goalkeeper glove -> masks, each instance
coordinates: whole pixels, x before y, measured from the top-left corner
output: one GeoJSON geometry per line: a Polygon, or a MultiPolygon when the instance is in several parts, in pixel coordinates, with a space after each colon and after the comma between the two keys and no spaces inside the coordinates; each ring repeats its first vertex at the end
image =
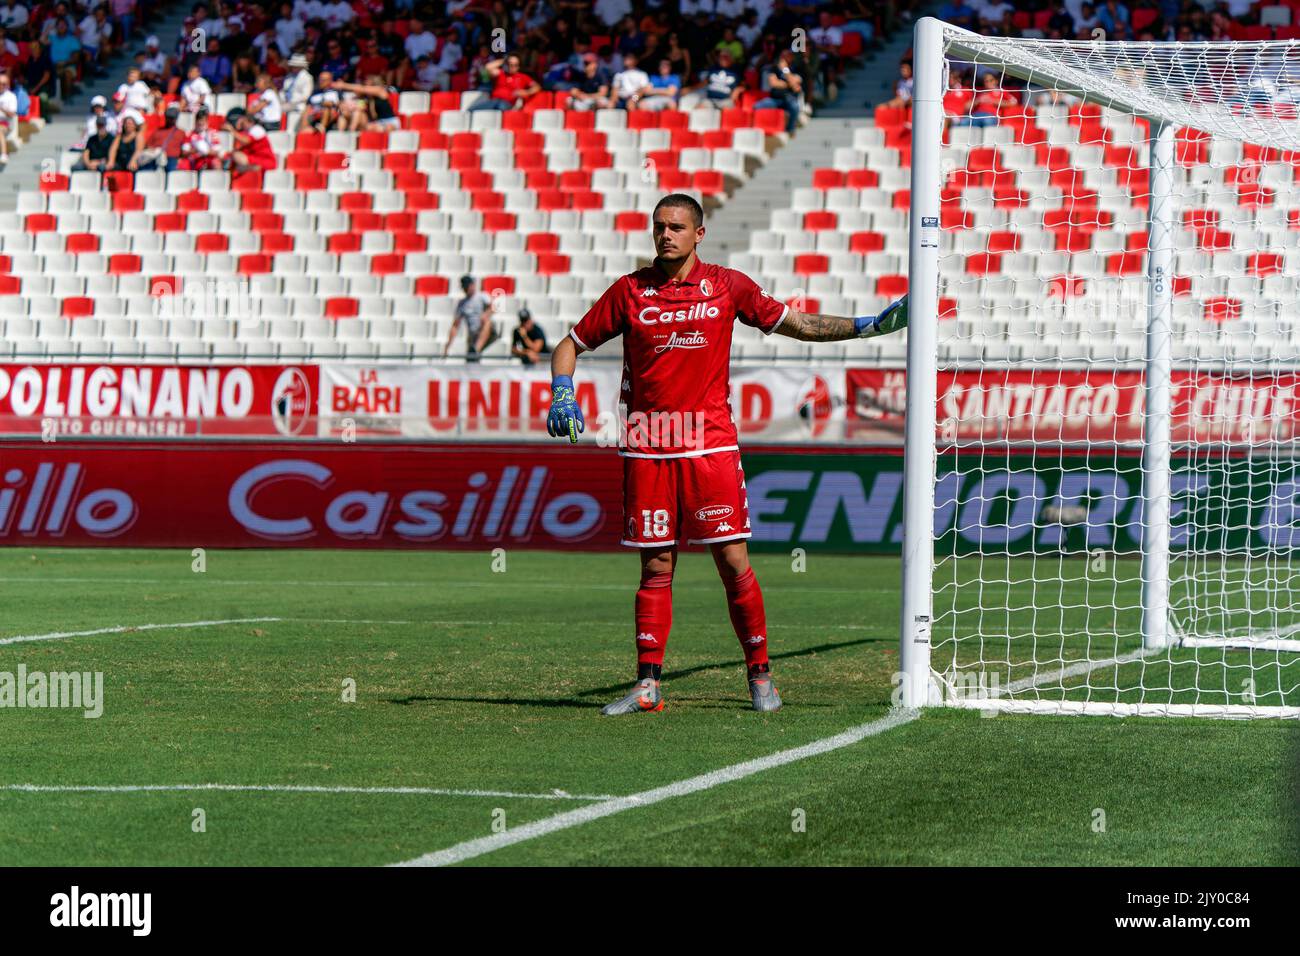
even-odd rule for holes
{"type": "Polygon", "coordinates": [[[578,433],[585,431],[585,423],[581,409],[576,400],[571,377],[566,375],[555,376],[551,385],[552,393],[552,403],[547,421],[548,434],[554,437],[568,436],[572,444],[578,442],[578,433]]]}
{"type": "Polygon", "coordinates": [[[906,295],[891,304],[877,316],[861,316],[855,318],[855,328],[859,337],[866,338],[890,334],[905,329],[908,324],[909,315],[908,298],[906,295]]]}

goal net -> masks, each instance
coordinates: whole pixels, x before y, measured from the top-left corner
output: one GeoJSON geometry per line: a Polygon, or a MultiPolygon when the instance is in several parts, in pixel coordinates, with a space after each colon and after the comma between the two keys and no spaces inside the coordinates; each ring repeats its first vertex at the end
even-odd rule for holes
{"type": "Polygon", "coordinates": [[[1300,42],[1170,43],[1049,41],[982,37],[927,18],[916,25],[912,158],[902,689],[907,705],[947,704],[995,711],[1260,717],[1300,717],[1300,98],[1300,42]]]}

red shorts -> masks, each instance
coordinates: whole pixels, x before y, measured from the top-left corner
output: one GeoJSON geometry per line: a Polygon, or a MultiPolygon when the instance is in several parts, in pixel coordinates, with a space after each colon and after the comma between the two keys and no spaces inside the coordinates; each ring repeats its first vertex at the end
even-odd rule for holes
{"type": "Polygon", "coordinates": [[[739,452],[732,450],[693,457],[659,458],[624,457],[624,533],[622,544],[634,547],[649,547],[721,542],[751,537],[747,497],[739,452]]]}

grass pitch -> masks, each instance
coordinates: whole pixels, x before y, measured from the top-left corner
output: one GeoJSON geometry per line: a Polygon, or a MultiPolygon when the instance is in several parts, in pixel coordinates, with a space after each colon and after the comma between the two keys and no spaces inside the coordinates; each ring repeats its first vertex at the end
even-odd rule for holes
{"type": "MultiPolygon", "coordinates": [[[[488,554],[297,552],[209,552],[199,574],[188,551],[0,550],[0,639],[43,638],[0,644],[0,671],[98,671],[104,674],[104,713],[96,720],[71,710],[0,708],[0,864],[95,865],[387,864],[825,738],[886,715],[897,661],[897,560],[810,555],[801,574],[782,556],[754,557],[767,602],[774,670],[787,707],[773,716],[751,713],[723,593],[707,554],[685,553],[678,567],[663,714],[608,720],[597,709],[625,688],[632,673],[631,604],[637,577],[635,556],[510,552],[501,574],[488,554]],[[145,630],[141,625],[237,621],[145,630]],[[169,789],[209,786],[304,789],[169,789]]],[[[940,711],[840,749],[697,792],[583,823],[475,857],[473,864],[1284,864],[1296,861],[1295,727],[1279,722],[1023,717],[940,711]]]]}

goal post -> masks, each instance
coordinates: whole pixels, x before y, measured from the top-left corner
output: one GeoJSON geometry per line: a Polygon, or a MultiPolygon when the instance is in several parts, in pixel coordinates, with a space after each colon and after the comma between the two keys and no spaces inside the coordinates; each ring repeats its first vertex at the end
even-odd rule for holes
{"type": "Polygon", "coordinates": [[[952,705],[993,711],[1220,717],[1300,717],[1300,188],[1300,42],[1187,43],[1063,41],[985,37],[924,17],[914,27],[909,287],[900,698],[904,706],[952,705]]]}

